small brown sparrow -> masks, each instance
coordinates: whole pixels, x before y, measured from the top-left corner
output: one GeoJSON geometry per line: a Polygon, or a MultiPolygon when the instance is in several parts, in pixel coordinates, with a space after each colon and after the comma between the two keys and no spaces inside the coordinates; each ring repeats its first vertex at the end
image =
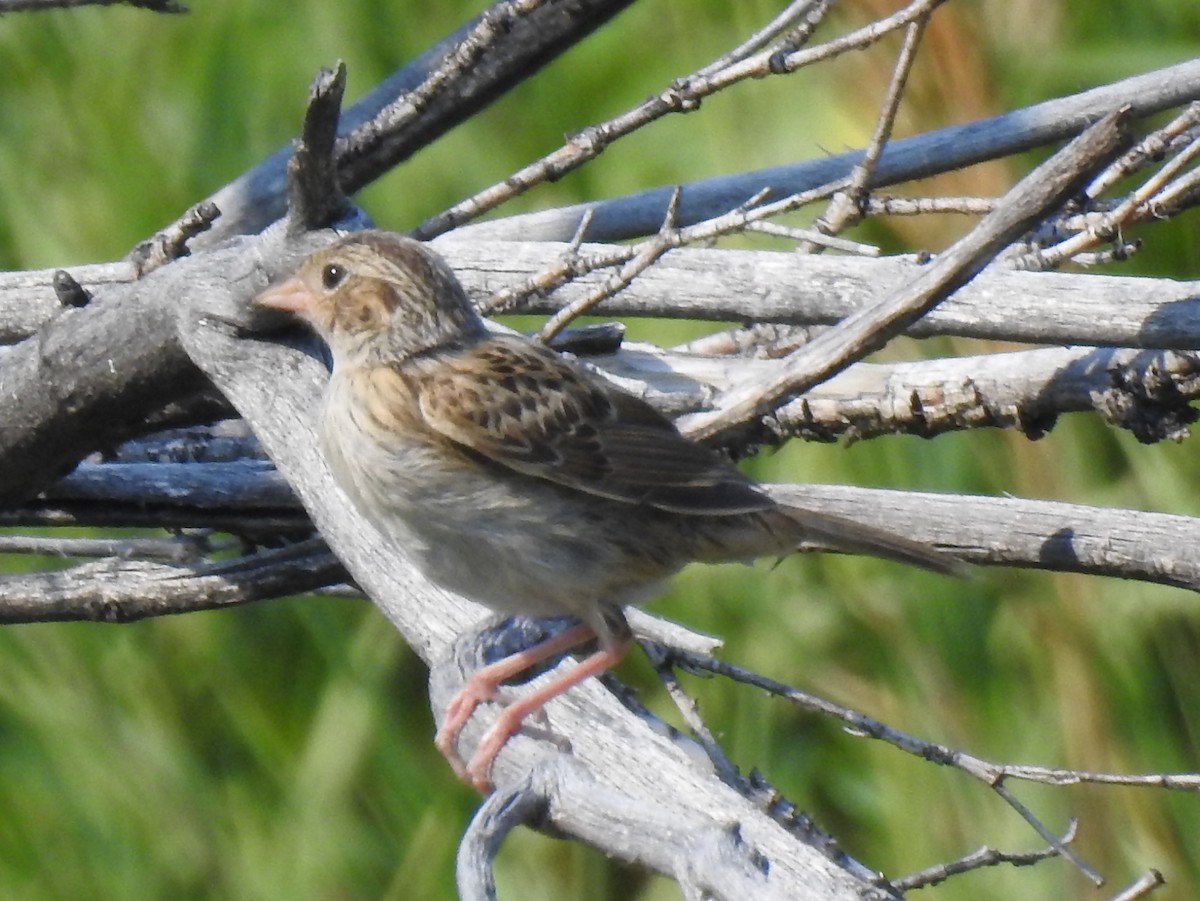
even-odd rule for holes
{"type": "Polygon", "coordinates": [[[735,561],[788,554],[802,544],[876,555],[943,572],[956,571],[958,560],[921,543],[832,515],[778,505],[722,455],[684,437],[654,408],[531,339],[489,332],[446,263],[422,243],[392,234],[368,230],[350,235],[309,257],[291,278],[260,293],[255,304],[297,315],[329,345],[333,363],[320,420],[320,441],[336,481],[385,535],[412,551],[428,579],[498,611],[539,616],[573,614],[582,623],[541,644],[481,669],[452,701],[435,741],[459,774],[486,793],[492,760],[525,717],[568,688],[619,663],[632,639],[622,608],[654,597],[662,581],[692,561],[735,561]],[[539,662],[594,638],[600,648],[566,674],[506,708],[464,768],[456,751],[457,736],[479,702],[496,699],[498,685],[539,662]]]}

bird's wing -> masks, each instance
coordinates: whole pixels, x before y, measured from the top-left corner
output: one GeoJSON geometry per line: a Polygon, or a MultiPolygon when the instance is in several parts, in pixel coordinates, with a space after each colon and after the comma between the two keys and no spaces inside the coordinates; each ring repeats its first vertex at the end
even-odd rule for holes
{"type": "Polygon", "coordinates": [[[522,473],[607,498],[678,512],[702,515],[732,514],[769,509],[776,505],[726,459],[713,450],[684,438],[666,418],[640,399],[613,388],[548,349],[519,338],[495,335],[464,349],[445,350],[430,358],[407,361],[403,375],[415,389],[421,413],[429,426],[469,452],[522,473]]]}

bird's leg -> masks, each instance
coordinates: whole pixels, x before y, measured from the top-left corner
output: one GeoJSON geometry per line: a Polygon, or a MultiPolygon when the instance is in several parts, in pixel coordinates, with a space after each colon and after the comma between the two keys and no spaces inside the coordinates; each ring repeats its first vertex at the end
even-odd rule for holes
{"type": "MultiPolygon", "coordinates": [[[[571,649],[595,637],[593,627],[581,623],[524,650],[508,656],[484,667],[472,675],[448,704],[442,723],[435,737],[435,745],[447,760],[459,778],[471,784],[475,784],[457,751],[457,741],[459,734],[478,705],[496,698],[498,686],[547,659],[571,649]]],[[[519,719],[517,725],[505,737],[511,735],[519,725],[519,719]]]]}
{"type": "MultiPolygon", "coordinates": [[[[509,738],[519,730],[524,719],[539,710],[549,701],[591,676],[601,674],[616,666],[624,656],[633,640],[628,634],[603,643],[601,648],[556,679],[528,695],[508,705],[483,737],[465,770],[464,779],[485,795],[491,792],[490,770],[496,756],[509,738]]],[[[543,654],[536,660],[542,660],[566,648],[558,646],[543,654]]],[[[530,654],[557,640],[551,639],[523,653],[530,654]]],[[[556,638],[563,639],[576,629],[571,629],[556,638]]],[[[585,631],[592,633],[591,627],[582,626],[585,631]]],[[[506,663],[500,660],[495,666],[506,663]]]]}

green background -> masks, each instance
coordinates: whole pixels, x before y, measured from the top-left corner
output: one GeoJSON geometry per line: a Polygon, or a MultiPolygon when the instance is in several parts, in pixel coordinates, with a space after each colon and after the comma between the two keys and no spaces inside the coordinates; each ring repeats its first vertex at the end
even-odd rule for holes
{"type": "MultiPolygon", "coordinates": [[[[129,625],[46,624],[0,630],[0,897],[18,899],[451,899],[455,844],[477,801],[433,751],[423,668],[374,609],[356,601],[303,598],[129,625]]],[[[997,760],[1118,771],[1200,770],[1200,619],[1192,593],[1112,580],[995,570],[963,584],[869,560],[790,559],[778,567],[689,569],[656,610],[727,639],[726,658],[859,708],[899,728],[997,760]]],[[[195,0],[190,16],[164,17],[122,7],[0,17],[0,268],[32,268],[113,259],[292,136],[313,71],[345,59],[352,99],[480,8],[466,2],[195,0]]],[[[706,716],[741,766],[758,766],[852,854],[893,876],[958,856],[985,844],[1016,851],[1040,846],[1033,832],[987,790],[959,775],[840,732],[834,725],[718,680],[692,680],[706,716]]],[[[741,39],[780,5],[763,1],[646,0],[513,93],[362,193],[358,198],[382,226],[401,230],[558,145],[563,134],[622,110],[741,39]]],[[[996,112],[1190,57],[1200,49],[1200,7],[1176,2],[1004,2],[948,3],[929,32],[898,127],[901,135],[996,112]]],[[[751,463],[755,476],[1018,495],[1199,514],[1192,444],[1143,447],[1087,417],[1073,416],[1038,443],[1000,432],[789,448],[751,463]]],[[[788,78],[748,83],[615,146],[585,170],[517,201],[510,210],[561,204],[862,146],[897,46],[897,41],[788,78]]],[[[1171,883],[1157,898],[1194,898],[1200,886],[1200,797],[1148,789],[1016,787],[1053,829],[1080,816],[1077,850],[1119,886],[1154,865],[1171,883]]],[[[501,853],[498,876],[502,898],[678,898],[672,883],[615,865],[588,849],[522,832],[501,853]]],[[[1029,870],[999,869],[960,878],[927,894],[946,899],[1101,897],[1067,863],[1051,861],[1029,870]]],[[[1149,247],[1120,271],[1186,277],[1198,270],[1194,215],[1144,232],[1149,247]]],[[[856,234],[892,249],[940,248],[967,223],[952,218],[868,225],[856,234]]],[[[998,193],[1031,161],[973,168],[920,190],[945,193],[998,193]]],[[[635,653],[621,671],[673,722],[644,660],[635,653]]],[[[972,342],[940,341],[889,348],[890,356],[979,352],[972,342]]],[[[632,332],[670,343],[698,332],[689,324],[637,323],[632,332]]],[[[843,4],[839,29],[893,9],[881,0],[843,4]]],[[[51,562],[8,558],[11,569],[51,562]]]]}

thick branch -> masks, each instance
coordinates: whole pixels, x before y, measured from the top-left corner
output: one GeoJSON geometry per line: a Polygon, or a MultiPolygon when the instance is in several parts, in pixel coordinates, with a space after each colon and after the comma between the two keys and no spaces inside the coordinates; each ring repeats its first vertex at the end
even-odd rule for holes
{"type": "MultiPolygon", "coordinates": [[[[1020,498],[944,495],[833,485],[772,485],[770,490],[799,508],[834,513],[853,519],[863,519],[863,511],[871,511],[870,524],[949,548],[969,561],[983,564],[1051,569],[1150,581],[1200,591],[1200,560],[1192,550],[1200,545],[1200,519],[1186,516],[1020,498]]],[[[94,466],[79,482],[70,477],[54,489],[68,495],[90,493],[93,507],[127,511],[130,520],[118,519],[109,524],[141,525],[149,511],[159,511],[158,525],[182,527],[207,524],[197,516],[245,516],[250,524],[263,516],[261,530],[312,528],[298,516],[300,502],[287,490],[276,473],[225,462],[221,464],[158,464],[163,474],[139,484],[120,473],[123,468],[145,473],[155,467],[147,464],[94,466]],[[97,505],[97,498],[110,492],[120,498],[97,505]],[[244,505],[228,499],[241,495],[244,505]]],[[[454,612],[437,609],[413,640],[431,641],[423,632],[454,612]]],[[[312,466],[322,466],[314,448],[312,466]]]]}
{"type": "MultiPolygon", "coordinates": [[[[1200,98],[1200,61],[1193,60],[1072,95],[984,119],[888,143],[869,184],[873,189],[928,177],[1071,138],[1105,113],[1129,105],[1132,118],[1141,118],[1200,98]]],[[[663,220],[674,186],[663,186],[616,198],[460,226],[456,234],[478,240],[570,241],[586,211],[592,211],[587,236],[592,241],[615,241],[654,234],[663,220]]],[[[844,179],[863,158],[861,150],[809,161],[693,182],[684,188],[676,223],[686,226],[716,216],[740,205],[766,187],[775,198],[803,192],[844,179]]]]}
{"type": "MultiPolygon", "coordinates": [[[[313,435],[316,400],[326,376],[320,363],[286,348],[238,339],[200,310],[181,327],[189,351],[252,424],[269,454],[294,486],[324,537],[358,582],[422,658],[433,663],[452,660],[455,639],[487,613],[480,607],[429,585],[411,565],[404,548],[391,545],[345,501],[332,482],[313,441],[300,437],[313,435]]],[[[598,684],[584,684],[550,708],[552,729],[571,736],[574,755],[606,790],[621,795],[626,802],[657,805],[669,819],[672,810],[685,819],[703,817],[719,828],[735,821],[747,846],[771,864],[764,878],[765,894],[797,898],[856,898],[875,890],[863,879],[796,840],[744,798],[702,771],[690,756],[630,714],[598,684]]],[[[562,753],[554,746],[521,735],[506,745],[492,774],[501,788],[522,777],[548,751],[562,753]]],[[[557,826],[563,834],[590,835],[584,820],[567,812],[557,826]]],[[[660,840],[649,826],[634,825],[644,831],[625,838],[650,845],[660,840]]],[[[494,709],[473,717],[470,729],[486,726],[494,709]]],[[[610,833],[603,846],[615,854],[623,851],[610,833]]],[[[439,694],[433,701],[439,708],[444,700],[439,694]]]]}
{"type": "Polygon", "coordinates": [[[266,285],[270,277],[291,267],[323,239],[317,236],[285,244],[275,233],[254,239],[247,239],[184,258],[157,269],[138,282],[112,287],[81,309],[65,309],[30,338],[6,351],[0,359],[0,446],[0,506],[28,498],[92,450],[113,446],[146,430],[147,413],[201,390],[208,384],[184,354],[176,336],[177,306],[203,296],[212,310],[243,308],[246,299],[266,285]]]}
{"type": "MultiPolygon", "coordinates": [[[[511,31],[449,80],[398,128],[381,128],[371,123],[392,105],[414,91],[451,58],[481,18],[494,11],[507,15],[512,3],[502,0],[394,73],[343,112],[338,132],[342,138],[361,130],[354,142],[342,148],[348,159],[338,167],[339,181],[348,193],[355,192],[490,103],[607,22],[634,0],[545,0],[514,21],[511,31]]],[[[255,233],[283,216],[285,211],[285,172],[292,148],[282,148],[210,197],[223,213],[205,244],[237,234],[255,233]]]]}
{"type": "Polygon", "coordinates": [[[11,12],[72,8],[92,5],[105,6],[127,5],[160,13],[182,13],[188,11],[186,6],[173,0],[0,0],[0,15],[11,12]]]}
{"type": "MultiPolygon", "coordinates": [[[[1094,274],[1025,272],[990,268],[906,331],[913,336],[953,335],[991,340],[1054,344],[1088,344],[1183,350],[1200,349],[1200,294],[1195,283],[1167,279],[1094,274]]],[[[598,315],[641,316],[814,325],[832,324],[875,301],[887,288],[911,280],[923,267],[909,257],[877,258],[802,255],[774,251],[684,248],[672,251],[597,309],[598,315]]],[[[433,244],[448,259],[473,298],[481,304],[504,287],[520,284],[560,262],[569,249],[565,243],[459,241],[456,234],[433,244]]],[[[61,310],[53,294],[54,269],[0,274],[0,343],[26,337],[61,310]]],[[[547,297],[531,296],[520,308],[522,312],[551,313],[599,289],[611,274],[605,269],[584,275],[547,297]]],[[[132,269],[121,263],[72,268],[71,273],[88,290],[99,293],[133,278],[132,269]]],[[[585,244],[578,250],[584,256],[610,253],[611,245],[585,244]]]]}
{"type": "MultiPolygon", "coordinates": [[[[1194,353],[1087,347],[1047,347],[1034,350],[883,364],[859,363],[816,386],[776,411],[772,419],[777,439],[796,436],[829,442],[843,435],[854,440],[899,432],[929,437],[949,431],[986,427],[1017,428],[1033,439],[1051,430],[1062,413],[1096,411],[1111,425],[1131,430],[1143,443],[1187,437],[1187,426],[1197,418],[1191,403],[1200,398],[1200,358],[1194,353]]],[[[750,374],[767,381],[781,368],[777,360],[739,356],[711,357],[665,351],[651,345],[627,344],[621,352],[588,359],[623,385],[673,416],[707,408],[714,394],[750,374]]]]}
{"type": "Polygon", "coordinates": [[[789,356],[782,372],[766,382],[744,380],[719,399],[715,410],[695,415],[683,428],[696,439],[711,439],[741,427],[778,406],[783,399],[794,396],[881,347],[982,270],[993,257],[1079,189],[1094,171],[1113,157],[1127,141],[1123,112],[1106,116],[1024,178],[1006,194],[1003,203],[985,217],[974,229],[941,254],[912,281],[890,293],[877,303],[848,317],[789,356]]]}
{"type": "Polygon", "coordinates": [[[880,491],[873,493],[870,505],[865,505],[855,489],[834,485],[771,485],[772,495],[804,509],[807,505],[876,524],[923,541],[934,543],[977,563],[1038,568],[1140,579],[1200,591],[1200,519],[1184,516],[1011,498],[880,491]]]}
{"type": "Polygon", "coordinates": [[[346,79],[346,66],[339,62],[333,70],[321,69],[311,85],[301,136],[295,144],[288,166],[288,193],[289,227],[298,233],[328,227],[351,211],[349,201],[342,192],[337,173],[334,152],[337,126],[346,79]]]}
{"type": "Polygon", "coordinates": [[[0,577],[0,624],[73,620],[105,622],[127,622],[148,617],[218,608],[309,591],[345,579],[345,571],[321,540],[311,541],[238,559],[198,564],[184,564],[110,558],[81,564],[62,570],[0,577]]]}

